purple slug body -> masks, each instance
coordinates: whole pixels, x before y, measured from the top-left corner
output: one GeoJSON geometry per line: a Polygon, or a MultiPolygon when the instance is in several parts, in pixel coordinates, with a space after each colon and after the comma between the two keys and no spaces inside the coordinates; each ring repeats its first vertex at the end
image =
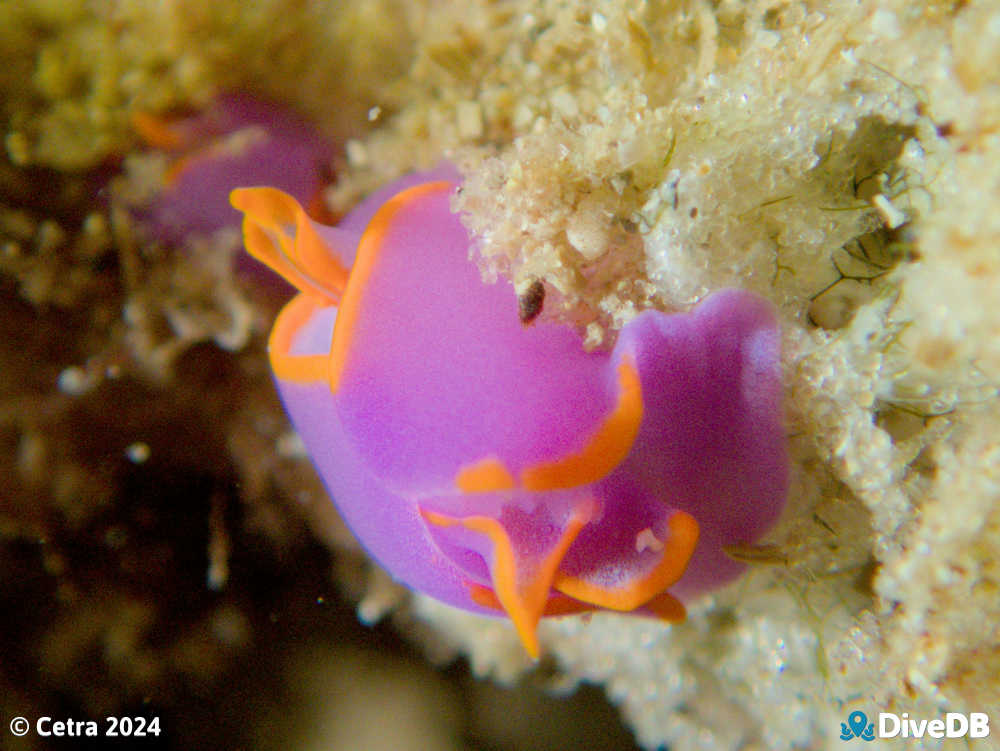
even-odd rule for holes
{"type": "Polygon", "coordinates": [[[151,227],[159,238],[180,245],[190,234],[207,234],[225,226],[235,226],[240,217],[226,199],[230,189],[250,182],[273,185],[307,203],[311,212],[326,184],[325,168],[332,158],[333,148],[316,129],[284,107],[239,92],[219,95],[202,111],[189,117],[170,119],[140,112],[133,115],[133,126],[147,144],[168,157],[170,165],[159,193],[150,205],[138,212],[141,219],[151,227]]]}
{"type": "Polygon", "coordinates": [[[530,655],[538,656],[537,623],[541,617],[604,609],[676,620],[685,616],[681,601],[731,581],[744,567],[725,554],[724,545],[753,543],[773,525],[785,504],[787,460],[781,409],[779,329],[767,301],[734,288],[713,293],[688,313],[643,312],[622,329],[611,351],[586,353],[574,328],[542,319],[523,326],[514,289],[506,280],[486,286],[470,253],[472,240],[448,204],[459,179],[451,168],[405,178],[375,193],[333,228],[313,223],[293,198],[269,187],[234,190],[232,204],[244,212],[245,247],[301,290],[280,314],[270,339],[270,357],[283,402],[342,515],[367,550],[400,582],[454,606],[510,617],[530,655]]]}

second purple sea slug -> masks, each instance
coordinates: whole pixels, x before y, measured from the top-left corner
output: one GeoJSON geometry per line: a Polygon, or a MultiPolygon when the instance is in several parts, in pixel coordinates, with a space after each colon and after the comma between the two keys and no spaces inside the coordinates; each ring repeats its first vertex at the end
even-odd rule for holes
{"type": "Polygon", "coordinates": [[[754,543],[774,524],[785,503],[788,466],[781,406],[780,333],[770,305],[757,295],[734,289],[713,292],[688,313],[643,312],[622,329],[612,350],[587,353],[575,328],[543,319],[523,326],[511,283],[484,284],[469,249],[475,244],[449,205],[458,180],[453,170],[406,177],[367,199],[334,228],[313,223],[293,198],[271,187],[234,190],[231,203],[243,212],[246,249],[300,289],[276,321],[270,340],[270,357],[281,397],[334,501],[361,543],[400,582],[454,606],[510,617],[530,655],[538,656],[537,622],[544,616],[603,609],[677,620],[685,613],[682,601],[738,577],[744,567],[723,552],[726,545],[754,543]]]}

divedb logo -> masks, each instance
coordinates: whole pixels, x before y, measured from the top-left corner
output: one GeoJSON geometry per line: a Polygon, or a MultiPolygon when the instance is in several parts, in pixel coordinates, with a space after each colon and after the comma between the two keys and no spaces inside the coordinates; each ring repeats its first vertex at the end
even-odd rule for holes
{"type": "Polygon", "coordinates": [[[869,721],[867,715],[861,711],[854,711],[848,717],[847,722],[841,723],[841,740],[848,741],[857,738],[867,742],[879,738],[962,738],[984,738],[990,736],[989,718],[986,713],[973,712],[968,714],[949,712],[943,718],[929,719],[913,719],[905,712],[900,715],[885,712],[879,713],[877,724],[869,721]]]}

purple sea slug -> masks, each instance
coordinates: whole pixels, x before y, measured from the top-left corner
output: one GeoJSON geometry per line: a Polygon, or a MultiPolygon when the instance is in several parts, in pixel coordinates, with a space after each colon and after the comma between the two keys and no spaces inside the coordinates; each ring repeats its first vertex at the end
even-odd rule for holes
{"type": "Polygon", "coordinates": [[[245,248],[301,290],[280,314],[269,340],[270,358],[282,399],[335,502],[362,544],[391,574],[406,585],[462,609],[509,616],[531,656],[540,654],[536,628],[541,617],[604,609],[681,620],[684,600],[734,579],[744,567],[724,553],[724,545],[753,543],[773,525],[784,505],[788,477],[779,364],[779,331],[769,303],[752,294],[730,288],[710,295],[688,313],[643,312],[622,329],[612,350],[587,353],[575,328],[542,319],[523,326],[511,283],[484,284],[469,250],[475,245],[449,206],[459,178],[450,167],[402,179],[365,200],[334,229],[312,222],[293,198],[270,187],[234,190],[231,203],[243,212],[245,248]]]}
{"type": "Polygon", "coordinates": [[[228,93],[217,96],[204,110],[186,117],[168,118],[143,112],[133,113],[132,125],[144,142],[170,159],[164,184],[152,204],[139,213],[156,231],[159,237],[177,243],[193,233],[207,234],[225,226],[238,224],[239,215],[228,202],[227,195],[235,187],[248,184],[267,184],[277,187],[306,203],[312,216],[322,219],[320,195],[329,180],[325,170],[333,155],[334,148],[316,129],[284,107],[241,93],[228,93]]]}

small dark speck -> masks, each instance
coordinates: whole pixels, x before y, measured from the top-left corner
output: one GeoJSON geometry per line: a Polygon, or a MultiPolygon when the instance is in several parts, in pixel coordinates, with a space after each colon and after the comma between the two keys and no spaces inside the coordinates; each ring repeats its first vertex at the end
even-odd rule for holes
{"type": "Polygon", "coordinates": [[[698,215],[698,211],[697,207],[693,207],[689,212],[689,216],[693,219],[697,217],[698,215]]]}
{"type": "Polygon", "coordinates": [[[543,308],[545,293],[545,288],[542,281],[535,279],[528,288],[518,299],[518,307],[519,319],[523,325],[528,325],[540,314],[543,308]]]}
{"type": "Polygon", "coordinates": [[[634,221],[628,218],[621,218],[620,223],[625,232],[635,234],[638,230],[638,224],[634,221]]]}

